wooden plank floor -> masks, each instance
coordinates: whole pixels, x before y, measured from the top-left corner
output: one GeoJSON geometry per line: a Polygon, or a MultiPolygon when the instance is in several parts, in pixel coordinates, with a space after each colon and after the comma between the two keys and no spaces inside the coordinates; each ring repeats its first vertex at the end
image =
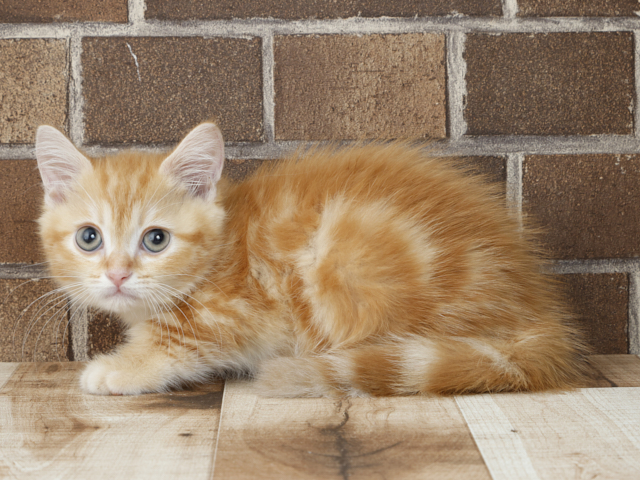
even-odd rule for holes
{"type": "Polygon", "coordinates": [[[272,399],[255,396],[249,381],[218,382],[179,392],[132,397],[83,395],[77,386],[82,363],[0,364],[0,478],[92,479],[96,478],[205,479],[215,478],[324,479],[411,479],[430,478],[453,479],[626,479],[640,479],[640,359],[634,355],[591,357],[597,373],[586,388],[566,393],[476,395],[450,398],[416,397],[336,400],[324,399],[272,399]]]}

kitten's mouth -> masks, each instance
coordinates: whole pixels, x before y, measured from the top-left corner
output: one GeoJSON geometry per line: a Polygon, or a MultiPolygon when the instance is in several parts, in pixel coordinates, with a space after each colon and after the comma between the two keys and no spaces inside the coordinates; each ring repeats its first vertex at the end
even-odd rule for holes
{"type": "Polygon", "coordinates": [[[107,298],[111,299],[130,300],[137,300],[138,297],[126,291],[120,289],[116,289],[114,292],[107,296],[107,298]]]}

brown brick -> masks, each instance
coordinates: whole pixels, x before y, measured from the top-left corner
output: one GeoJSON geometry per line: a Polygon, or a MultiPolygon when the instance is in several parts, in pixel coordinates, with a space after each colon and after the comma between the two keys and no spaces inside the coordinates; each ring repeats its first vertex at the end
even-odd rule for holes
{"type": "Polygon", "coordinates": [[[128,22],[127,0],[97,0],[92,1],[80,0],[1,0],[0,5],[0,22],[9,23],[40,23],[86,21],[97,22],[128,22]]]}
{"type": "Polygon", "coordinates": [[[463,166],[468,168],[471,173],[475,173],[484,176],[489,182],[501,184],[503,192],[506,191],[506,159],[502,157],[484,156],[472,156],[470,157],[462,157],[460,160],[463,166]]]}
{"type": "Polygon", "coordinates": [[[531,156],[525,158],[523,169],[523,206],[546,230],[545,240],[554,257],[569,259],[622,258],[640,255],[640,155],[578,155],[574,156],[531,156]]]}
{"type": "Polygon", "coordinates": [[[115,318],[101,312],[93,311],[89,311],[88,336],[88,355],[91,358],[100,353],[108,353],[124,340],[124,328],[120,322],[115,318]]]}
{"type": "Polygon", "coordinates": [[[640,6],[636,0],[524,0],[518,0],[518,16],[573,16],[577,17],[592,16],[625,16],[636,17],[635,12],[640,10],[640,6]]]}
{"type": "Polygon", "coordinates": [[[585,339],[594,354],[628,354],[628,279],[627,274],[576,274],[564,275],[560,278],[565,282],[567,297],[579,324],[585,335],[585,339]]]}
{"type": "MultiPolygon", "coordinates": [[[[506,163],[505,159],[501,157],[483,156],[473,156],[453,159],[453,164],[457,165],[473,174],[477,174],[484,175],[489,182],[501,183],[504,189],[506,178],[506,163]]],[[[279,160],[253,159],[226,159],[225,166],[223,172],[223,176],[233,182],[239,182],[249,177],[261,166],[266,163],[274,163],[279,160]]]]}
{"type": "Polygon", "coordinates": [[[223,176],[234,182],[239,182],[250,176],[262,165],[266,162],[272,162],[272,160],[252,159],[229,159],[226,160],[223,172],[223,176]]]}
{"type": "Polygon", "coordinates": [[[500,35],[473,34],[468,36],[464,56],[467,63],[467,90],[465,114],[469,135],[562,135],[631,134],[633,129],[634,69],[634,52],[633,37],[630,32],[596,33],[504,34],[500,35]]]}
{"type": "Polygon", "coordinates": [[[159,37],[119,38],[83,38],[83,63],[85,106],[85,141],[90,144],[165,144],[175,142],[200,122],[210,119],[217,119],[227,142],[261,141],[263,132],[262,117],[261,39],[203,38],[195,37],[183,38],[159,37]]]}
{"type": "Polygon", "coordinates": [[[50,280],[0,279],[0,327],[3,333],[0,339],[0,362],[29,361],[65,361],[69,359],[69,330],[67,326],[67,303],[63,296],[55,294],[42,297],[56,288],[50,280]]]}
{"type": "Polygon", "coordinates": [[[39,208],[42,201],[43,193],[35,160],[0,160],[0,230],[3,234],[0,238],[0,263],[34,263],[42,261],[36,222],[39,215],[39,208]]]}
{"type": "Polygon", "coordinates": [[[502,14],[501,2],[497,0],[451,0],[444,2],[437,0],[420,1],[416,0],[396,0],[391,2],[387,0],[304,0],[252,0],[240,2],[233,0],[212,0],[205,2],[194,0],[147,0],[145,18],[164,20],[188,20],[195,19],[202,20],[244,18],[261,18],[270,17],[290,20],[312,18],[325,19],[359,17],[405,17],[446,15],[451,14],[495,16],[502,14]]]}
{"type": "Polygon", "coordinates": [[[2,39],[0,43],[0,111],[0,143],[34,143],[35,131],[40,124],[48,124],[65,131],[67,116],[67,52],[64,40],[24,39],[2,39]]]}
{"type": "Polygon", "coordinates": [[[404,35],[364,35],[281,36],[275,38],[275,130],[277,139],[300,139],[305,140],[419,137],[443,138],[446,134],[446,120],[444,36],[437,34],[408,34],[404,35]]]}

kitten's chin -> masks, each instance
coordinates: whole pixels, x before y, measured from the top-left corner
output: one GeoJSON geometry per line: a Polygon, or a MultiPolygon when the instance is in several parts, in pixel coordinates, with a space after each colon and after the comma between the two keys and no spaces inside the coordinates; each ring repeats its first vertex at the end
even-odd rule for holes
{"type": "Polygon", "coordinates": [[[144,304],[140,298],[132,294],[125,292],[119,291],[117,292],[102,296],[97,307],[103,310],[106,310],[119,315],[130,317],[132,313],[135,314],[139,314],[145,310],[144,304]]]}

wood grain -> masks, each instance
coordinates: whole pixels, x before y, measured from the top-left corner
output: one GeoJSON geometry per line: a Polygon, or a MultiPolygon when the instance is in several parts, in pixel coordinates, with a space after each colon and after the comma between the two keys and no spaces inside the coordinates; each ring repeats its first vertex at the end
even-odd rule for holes
{"type": "Polygon", "coordinates": [[[485,460],[494,480],[528,478],[555,479],[640,479],[640,387],[616,388],[585,389],[567,393],[511,394],[458,397],[458,402],[485,460]]]}
{"type": "Polygon", "coordinates": [[[10,378],[18,367],[18,363],[6,363],[2,362],[4,363],[0,363],[0,390],[10,378]]]}
{"type": "Polygon", "coordinates": [[[534,480],[539,478],[517,430],[493,400],[491,395],[457,396],[456,400],[490,472],[493,479],[529,479],[534,480]]]}
{"type": "Polygon", "coordinates": [[[74,479],[127,478],[145,479],[210,478],[222,396],[222,382],[202,386],[189,391],[133,397],[117,396],[92,396],[81,393],[78,387],[78,374],[83,365],[70,363],[20,364],[0,393],[0,478],[74,479]]]}
{"type": "Polygon", "coordinates": [[[593,368],[594,372],[593,384],[587,386],[596,387],[640,387],[640,358],[635,355],[597,355],[589,357],[590,363],[593,368]]]}
{"type": "Polygon", "coordinates": [[[132,397],[106,397],[83,395],[77,386],[81,363],[50,363],[14,364],[0,363],[0,478],[95,479],[105,478],[178,479],[182,478],[349,479],[389,478],[398,479],[436,478],[441,479],[640,479],[640,358],[629,355],[591,357],[595,383],[607,388],[586,388],[566,393],[472,395],[450,399],[423,396],[348,400],[314,399],[270,399],[256,396],[249,381],[227,382],[224,394],[221,381],[180,392],[132,397]]]}
{"type": "Polygon", "coordinates": [[[453,399],[418,397],[359,399],[336,401],[329,399],[274,399],[259,397],[254,394],[250,381],[227,382],[216,459],[214,478],[260,479],[360,479],[383,478],[406,479],[430,478],[447,479],[489,479],[489,474],[453,399]]]}

